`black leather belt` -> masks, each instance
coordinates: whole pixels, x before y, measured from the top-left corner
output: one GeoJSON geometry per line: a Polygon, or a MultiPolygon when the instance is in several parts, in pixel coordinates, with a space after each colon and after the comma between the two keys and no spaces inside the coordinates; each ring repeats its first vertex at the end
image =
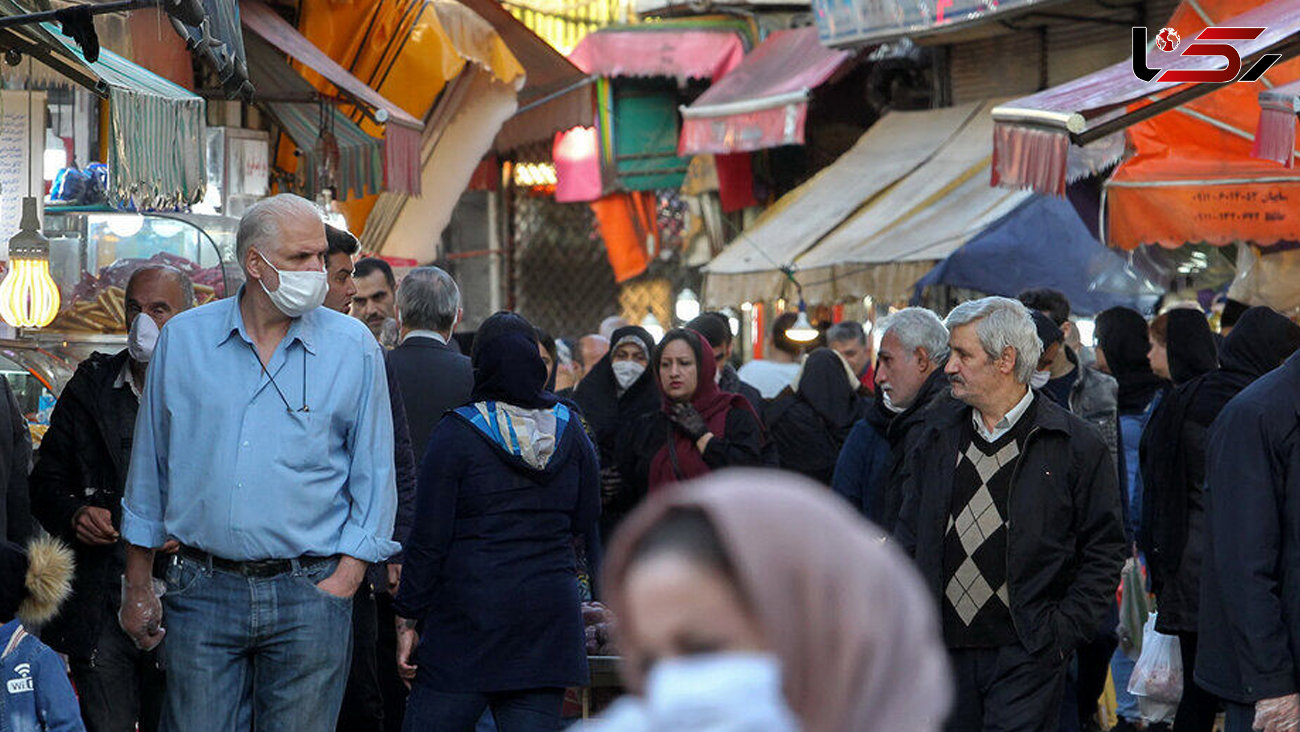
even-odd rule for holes
{"type": "Polygon", "coordinates": [[[267,578],[289,573],[293,571],[295,562],[300,568],[308,568],[331,560],[331,557],[304,556],[295,560],[283,559],[273,559],[249,561],[228,560],[198,549],[182,545],[177,553],[182,557],[224,572],[255,578],[267,578]]]}

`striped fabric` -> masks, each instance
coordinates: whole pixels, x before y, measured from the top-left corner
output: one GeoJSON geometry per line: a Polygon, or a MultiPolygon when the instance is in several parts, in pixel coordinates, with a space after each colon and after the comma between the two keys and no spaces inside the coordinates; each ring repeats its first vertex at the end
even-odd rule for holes
{"type": "MultiPolygon", "coordinates": [[[[321,105],[313,102],[274,101],[278,99],[310,99],[317,91],[291,67],[282,56],[260,37],[251,34],[245,38],[250,78],[257,90],[257,97],[269,100],[265,106],[297,146],[302,155],[298,169],[305,182],[308,194],[313,197],[319,192],[318,169],[320,162],[316,149],[320,134],[321,105]]],[[[326,103],[325,113],[331,117],[339,151],[339,163],[336,179],[338,199],[343,200],[379,193],[384,189],[384,142],[367,134],[335,105],[326,103]]]]}
{"type": "MultiPolygon", "coordinates": [[[[183,209],[203,198],[206,181],[206,114],[204,101],[189,91],[103,48],[95,63],[86,62],[75,42],[61,34],[55,24],[43,23],[41,29],[56,53],[82,67],[99,79],[100,93],[106,89],[110,105],[109,202],[117,208],[144,210],[168,210],[183,209]]],[[[5,4],[0,11],[9,12],[13,6],[5,4]]]]}

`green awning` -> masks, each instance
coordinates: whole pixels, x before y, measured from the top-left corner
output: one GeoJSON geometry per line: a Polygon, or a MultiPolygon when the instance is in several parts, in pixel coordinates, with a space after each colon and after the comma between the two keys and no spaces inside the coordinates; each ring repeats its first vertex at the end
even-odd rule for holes
{"type": "Polygon", "coordinates": [[[656,79],[619,79],[612,83],[614,156],[615,170],[619,186],[626,191],[642,191],[681,187],[690,159],[678,156],[679,123],[678,96],[675,82],[656,79]]]}
{"type": "Polygon", "coordinates": [[[336,175],[337,195],[340,200],[380,193],[384,185],[383,141],[367,134],[333,103],[313,101],[320,93],[300,76],[275,49],[259,37],[250,34],[245,40],[250,78],[256,89],[254,100],[264,105],[302,153],[297,169],[304,180],[307,193],[313,197],[321,191],[318,171],[323,159],[318,144],[323,126],[331,127],[339,152],[336,175]]]}
{"type": "MultiPolygon", "coordinates": [[[[75,42],[62,34],[54,23],[8,29],[0,34],[8,45],[31,55],[45,65],[109,100],[111,142],[108,162],[110,173],[108,199],[113,207],[158,210],[183,208],[202,200],[206,183],[206,108],[203,100],[189,91],[103,48],[96,63],[87,62],[75,42]]],[[[27,11],[11,0],[0,0],[0,15],[21,15],[27,11]]]]}
{"type": "Polygon", "coordinates": [[[110,124],[109,169],[109,200],[114,207],[144,210],[182,209],[202,200],[206,183],[206,108],[204,100],[180,86],[106,49],[102,49],[95,63],[87,63],[72,40],[61,35],[54,24],[42,24],[45,30],[107,87],[110,124]]]}

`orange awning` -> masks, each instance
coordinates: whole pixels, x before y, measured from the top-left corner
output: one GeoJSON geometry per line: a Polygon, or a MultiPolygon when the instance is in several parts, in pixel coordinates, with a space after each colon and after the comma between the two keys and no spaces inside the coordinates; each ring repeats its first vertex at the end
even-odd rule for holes
{"type": "Polygon", "coordinates": [[[422,125],[419,120],[388,100],[343,68],[274,11],[257,0],[245,0],[242,4],[241,19],[244,25],[277,49],[320,74],[340,91],[363,107],[369,116],[384,127],[384,175],[386,187],[391,191],[420,195],[421,185],[418,157],[422,125]]]}
{"type": "MultiPolygon", "coordinates": [[[[1278,86],[1300,79],[1300,60],[1290,60],[1271,68],[1262,83],[1233,83],[1160,115],[1129,127],[1127,132],[1134,154],[1119,166],[1106,184],[1105,207],[1108,245],[1129,249],[1148,243],[1171,247],[1203,242],[1220,245],[1243,241],[1264,247],[1300,237],[1300,173],[1251,156],[1259,111],[1257,96],[1261,86],[1278,86]]],[[[1198,0],[1197,6],[1214,25],[1251,6],[1238,0],[1198,0]]],[[[1169,24],[1188,39],[1208,24],[1187,1],[1176,10],[1169,24]]]]}

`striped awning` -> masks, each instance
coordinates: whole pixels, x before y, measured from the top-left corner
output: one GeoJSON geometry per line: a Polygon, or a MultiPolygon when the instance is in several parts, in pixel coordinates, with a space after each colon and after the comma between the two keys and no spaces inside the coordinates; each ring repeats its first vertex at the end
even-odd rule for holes
{"type": "Polygon", "coordinates": [[[367,134],[335,105],[326,101],[315,101],[320,94],[291,67],[276,50],[256,36],[250,35],[245,39],[250,77],[257,91],[255,97],[269,112],[294,142],[302,155],[298,168],[310,193],[314,195],[320,190],[319,169],[324,162],[320,145],[322,128],[331,129],[338,147],[337,196],[342,200],[380,193],[384,187],[384,142],[367,134]]]}
{"type": "Polygon", "coordinates": [[[57,26],[45,22],[41,27],[48,35],[59,42],[68,56],[77,61],[98,79],[98,90],[106,88],[109,101],[110,143],[108,164],[110,173],[108,199],[115,207],[160,210],[184,208],[202,200],[206,182],[206,107],[204,99],[104,48],[94,63],[86,62],[74,42],[60,33],[57,26]]]}

